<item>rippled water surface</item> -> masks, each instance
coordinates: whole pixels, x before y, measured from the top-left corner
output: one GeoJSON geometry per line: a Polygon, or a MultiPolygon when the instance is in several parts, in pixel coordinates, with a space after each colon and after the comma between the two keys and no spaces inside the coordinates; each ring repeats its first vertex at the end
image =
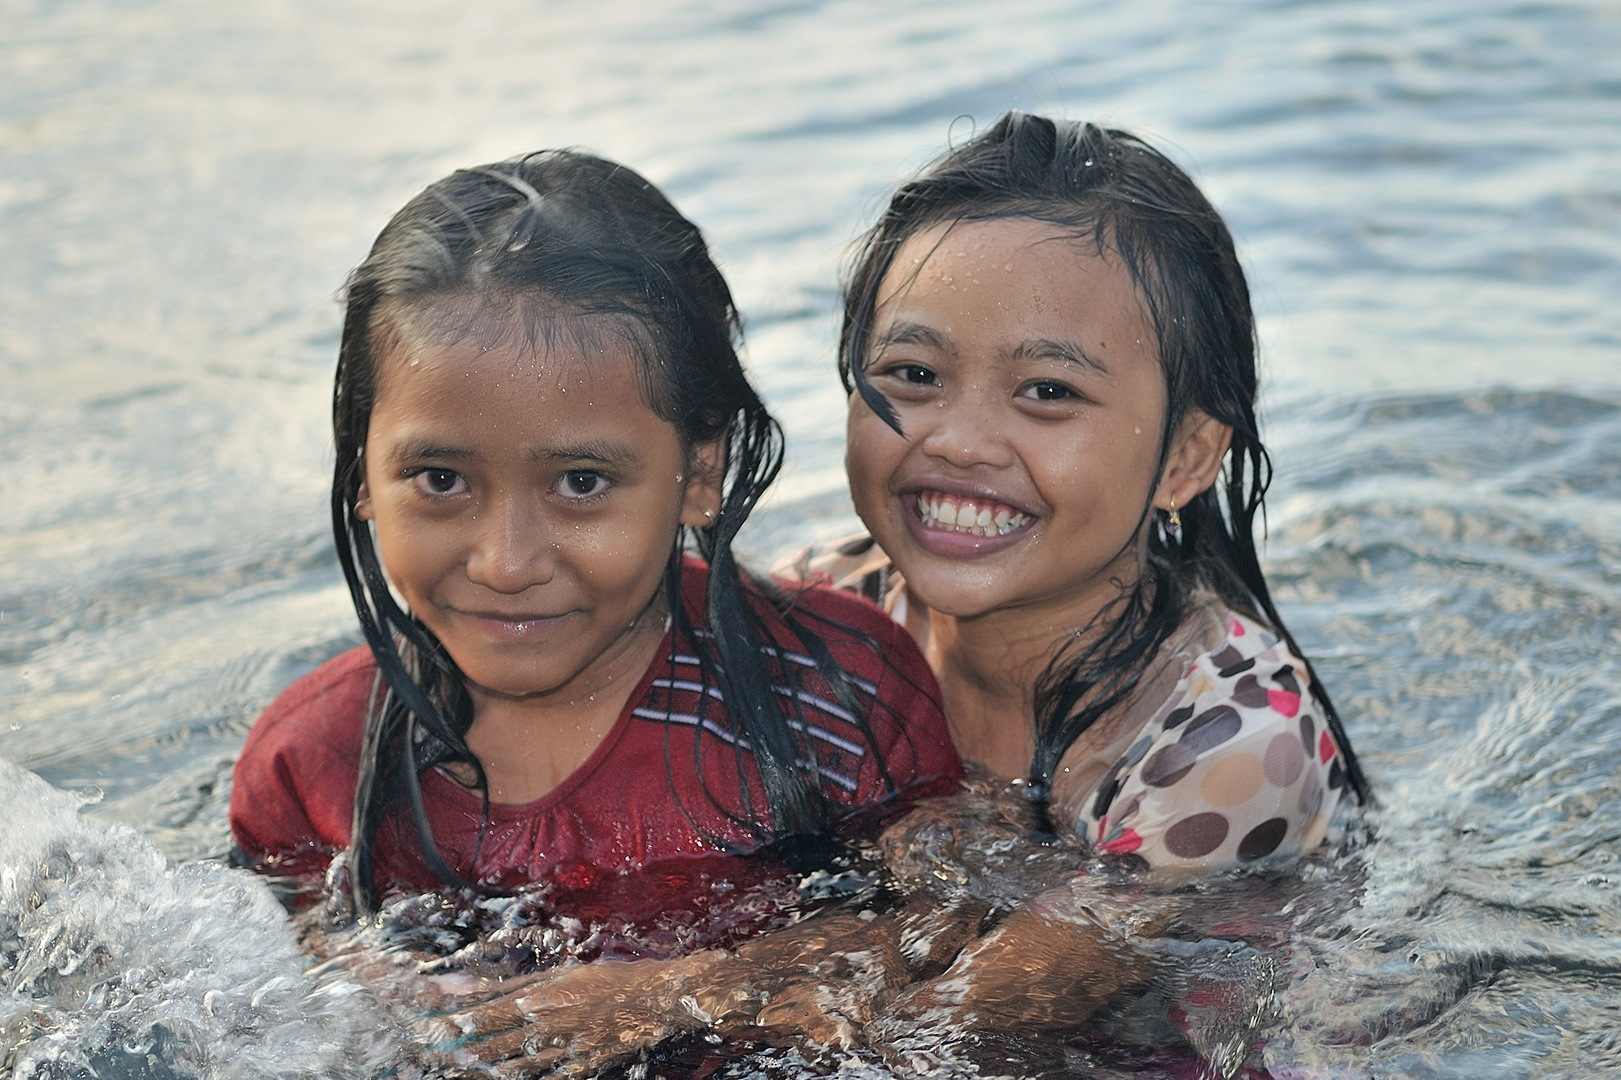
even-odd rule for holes
{"type": "MultiPolygon", "coordinates": [[[[887,187],[945,145],[1011,106],[1108,121],[1146,133],[1196,173],[1234,227],[1262,316],[1267,432],[1278,466],[1266,553],[1282,607],[1333,689],[1380,798],[1364,846],[1316,886],[1304,879],[1265,1051],[1274,1075],[1587,1076],[1621,1072],[1621,780],[1621,6],[1493,1],[1012,3],[643,3],[126,0],[0,0],[0,545],[0,755],[63,788],[103,791],[90,816],[133,825],[179,863],[223,853],[229,766],[255,714],[287,682],[356,639],[325,527],[326,404],[340,318],[333,294],[393,209],[448,169],[543,146],[581,145],[641,168],[706,228],[749,320],[751,366],[790,434],[792,467],[748,539],[758,560],[852,526],[841,468],[843,400],[831,368],[838,265],[887,187]]],[[[4,773],[18,818],[0,822],[8,841],[43,844],[63,818],[4,773]]]]}

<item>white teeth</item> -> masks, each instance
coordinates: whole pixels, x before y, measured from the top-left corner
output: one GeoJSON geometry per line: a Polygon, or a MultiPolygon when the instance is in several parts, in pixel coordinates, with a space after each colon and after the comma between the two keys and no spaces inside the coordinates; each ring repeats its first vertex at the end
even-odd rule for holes
{"type": "Polygon", "coordinates": [[[982,507],[971,501],[958,501],[955,497],[941,495],[931,496],[919,494],[917,504],[918,515],[933,528],[964,532],[983,537],[1003,535],[1018,529],[1029,523],[1030,517],[1001,505],[994,511],[989,507],[982,507]]]}

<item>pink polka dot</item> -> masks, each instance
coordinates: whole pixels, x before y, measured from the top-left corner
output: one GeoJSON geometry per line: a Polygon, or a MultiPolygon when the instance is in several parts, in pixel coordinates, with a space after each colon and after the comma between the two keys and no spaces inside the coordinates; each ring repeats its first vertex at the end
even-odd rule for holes
{"type": "Polygon", "coordinates": [[[1231,633],[1233,637],[1244,637],[1246,632],[1242,625],[1237,619],[1233,619],[1231,623],[1231,633]]]}
{"type": "Polygon", "coordinates": [[[1325,764],[1332,760],[1335,755],[1335,746],[1326,728],[1321,734],[1319,742],[1318,751],[1321,762],[1325,764]]]}
{"type": "Polygon", "coordinates": [[[1273,710],[1288,718],[1294,717],[1298,712],[1300,704],[1300,696],[1283,690],[1272,689],[1267,691],[1267,700],[1273,710]]]}
{"type": "Polygon", "coordinates": [[[1109,854],[1125,854],[1132,853],[1140,849],[1142,845],[1142,838],[1132,829],[1128,828],[1118,837],[1111,841],[1100,844],[1100,849],[1109,854]]]}

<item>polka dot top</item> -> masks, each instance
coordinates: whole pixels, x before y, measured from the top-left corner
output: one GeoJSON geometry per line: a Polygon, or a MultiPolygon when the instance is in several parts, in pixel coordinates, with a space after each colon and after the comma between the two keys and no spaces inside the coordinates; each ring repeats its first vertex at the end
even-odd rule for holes
{"type": "MultiPolygon", "coordinates": [[[[1191,617],[1161,652],[1160,662],[1181,675],[1142,725],[1128,724],[1110,741],[1110,751],[1134,734],[1094,782],[1058,785],[1055,801],[1079,832],[1105,853],[1135,855],[1154,867],[1225,869],[1310,851],[1321,844],[1348,784],[1339,749],[1309,694],[1305,664],[1258,622],[1230,611],[1211,597],[1200,597],[1191,617]],[[1212,623],[1226,628],[1219,641],[1189,657],[1187,638],[1209,638],[1212,623]]],[[[1062,766],[1091,776],[1107,755],[1083,752],[1079,762],[1062,766]]],[[[1128,710],[1140,715],[1147,704],[1128,710]]]]}
{"type": "MultiPolygon", "coordinates": [[[[1195,595],[1187,617],[1143,674],[1133,698],[1078,739],[1060,762],[1051,804],[1053,819],[1069,822],[1102,852],[1141,859],[1150,867],[1218,871],[1306,853],[1322,843],[1349,784],[1339,749],[1309,692],[1307,667],[1266,626],[1228,609],[1212,595],[1195,595]]],[[[805,549],[775,568],[778,576],[828,582],[870,597],[905,625],[923,614],[909,601],[904,584],[869,536],[805,549]]]]}

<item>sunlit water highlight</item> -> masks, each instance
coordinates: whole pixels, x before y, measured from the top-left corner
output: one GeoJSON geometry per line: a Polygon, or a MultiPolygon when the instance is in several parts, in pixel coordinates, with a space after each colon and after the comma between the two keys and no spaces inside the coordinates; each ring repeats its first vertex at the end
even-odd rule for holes
{"type": "MultiPolygon", "coordinates": [[[[136,904],[154,882],[204,930],[264,943],[220,992],[260,986],[294,966],[289,933],[254,887],[196,862],[224,852],[228,769],[250,721],[278,688],[354,639],[324,525],[325,405],[339,319],[330,296],[393,208],[448,169],[544,145],[580,144],[642,168],[707,230],[750,320],[750,362],[790,434],[793,467],[748,540],[758,560],[852,526],[840,470],[842,399],[831,370],[837,260],[889,184],[961,133],[1014,104],[1141,129],[1194,170],[1235,228],[1262,313],[1269,439],[1279,465],[1266,552],[1282,605],[1334,691],[1380,796],[1366,848],[1277,886],[1297,901],[1263,1035],[1273,1075],[1588,1076],[1621,1071],[1617,768],[1621,732],[1621,175],[1621,13],[1607,3],[1021,3],[996,10],[965,2],[636,4],[210,3],[199,0],[0,0],[0,489],[0,754],[63,788],[104,791],[82,826],[62,801],[0,777],[5,866],[44,881],[55,851],[86,851],[71,890],[106,889],[106,917],[0,900],[6,962],[72,928],[126,977],[162,939],[162,907],[136,904]],[[131,824],[185,869],[165,869],[106,822],[131,824]]],[[[87,1039],[112,1014],[72,1003],[90,984],[19,982],[14,968],[0,987],[8,1047],[26,995],[29,1038],[87,1039]]],[[[286,1075],[321,1074],[354,1034],[313,989],[287,989],[286,1075]]],[[[212,1073],[173,1057],[150,1075],[260,1075],[221,1035],[212,1073]]],[[[213,975],[180,967],[152,1010],[194,1008],[213,975]]],[[[1107,1072],[1109,1063],[1026,1046],[1026,1070],[1107,1072]]],[[[751,1065],[780,1075],[810,1066],[774,1058],[751,1065]]]]}

